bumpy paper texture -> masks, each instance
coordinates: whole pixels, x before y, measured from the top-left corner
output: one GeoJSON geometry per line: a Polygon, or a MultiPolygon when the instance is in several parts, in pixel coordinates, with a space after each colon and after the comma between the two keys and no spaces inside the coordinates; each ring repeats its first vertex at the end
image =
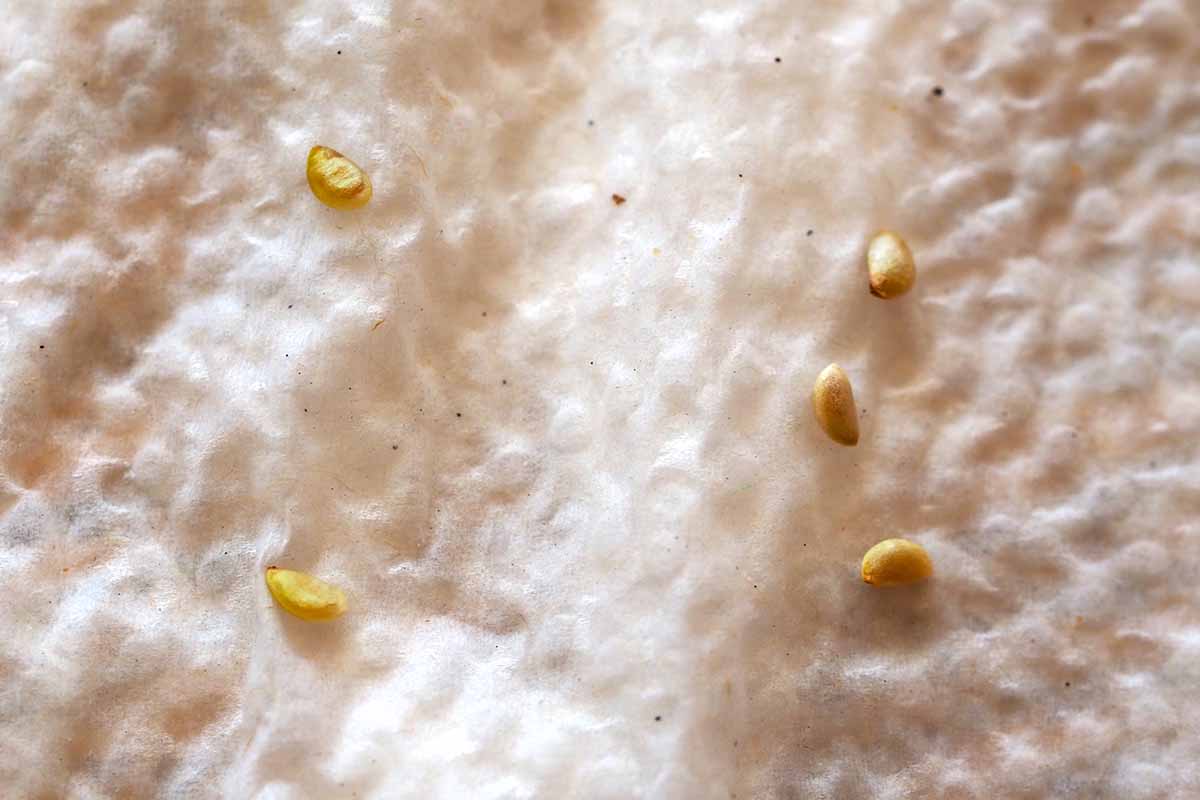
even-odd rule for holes
{"type": "Polygon", "coordinates": [[[855,0],[850,2],[515,0],[489,2],[10,0],[0,18],[0,543],[0,783],[7,798],[783,798],[1179,798],[1199,796],[1200,294],[1200,7],[1189,0],[855,0]],[[350,612],[320,627],[290,618],[271,602],[262,575],[270,563],[309,571],[346,589],[350,612]],[[324,208],[306,187],[305,155],[318,142],[342,151],[370,173],[376,196],[358,213],[324,208]],[[923,587],[884,591],[861,584],[857,563],[870,544],[895,535],[923,543],[938,571],[923,587]],[[817,429],[809,399],[815,374],[835,360],[850,374],[862,416],[858,447],[838,447],[817,429]],[[919,262],[916,289],[896,301],[871,298],[863,258],[867,239],[882,227],[903,232],[919,262]]]}

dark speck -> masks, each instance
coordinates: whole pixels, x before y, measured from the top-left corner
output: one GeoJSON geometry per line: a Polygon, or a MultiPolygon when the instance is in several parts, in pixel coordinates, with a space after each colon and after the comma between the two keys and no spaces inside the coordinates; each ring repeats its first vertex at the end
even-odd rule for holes
{"type": "Polygon", "coordinates": [[[507,385],[507,381],[506,379],[502,379],[502,383],[503,385],[507,385]]]}
{"type": "Polygon", "coordinates": [[[781,63],[781,58],[779,57],[775,57],[774,59],[775,63],[781,63]]]}
{"type": "Polygon", "coordinates": [[[398,450],[398,445],[394,445],[396,444],[392,445],[392,449],[395,451],[396,450],[398,450]]]}
{"type": "Polygon", "coordinates": [[[337,50],[337,54],[340,55],[342,54],[342,52],[339,48],[339,50],[337,50]]]}
{"type": "Polygon", "coordinates": [[[1065,681],[1065,686],[1069,688],[1071,685],[1071,684],[1068,680],[1066,683],[1065,681]]]}
{"type": "Polygon", "coordinates": [[[489,314],[485,311],[483,311],[481,315],[483,317],[487,317],[488,315],[489,314]]]}
{"type": "Polygon", "coordinates": [[[587,123],[588,127],[593,127],[595,123],[594,124],[594,120],[588,120],[587,123]]]}
{"type": "Polygon", "coordinates": [[[616,205],[621,205],[626,202],[626,198],[618,194],[613,193],[612,196],[612,202],[616,205]]]}
{"type": "Polygon", "coordinates": [[[655,717],[655,721],[661,721],[662,719],[661,715],[656,715],[655,717]]]}
{"type": "Polygon", "coordinates": [[[289,309],[292,309],[294,305],[290,304],[286,307],[289,309]]]}
{"type": "Polygon", "coordinates": [[[463,415],[459,412],[456,412],[456,417],[461,418],[462,416],[463,415]]]}
{"type": "Polygon", "coordinates": [[[303,409],[304,413],[308,413],[308,409],[306,408],[303,409]]]}
{"type": "Polygon", "coordinates": [[[806,236],[812,236],[814,232],[812,229],[808,229],[806,232],[806,236]]]}
{"type": "Polygon", "coordinates": [[[739,178],[743,178],[745,176],[741,173],[739,173],[738,176],[739,178]]]}
{"type": "Polygon", "coordinates": [[[942,86],[935,86],[932,90],[932,94],[936,97],[940,97],[944,95],[944,90],[942,86]]]}
{"type": "Polygon", "coordinates": [[[43,345],[39,345],[39,349],[45,349],[45,346],[43,345]]]}

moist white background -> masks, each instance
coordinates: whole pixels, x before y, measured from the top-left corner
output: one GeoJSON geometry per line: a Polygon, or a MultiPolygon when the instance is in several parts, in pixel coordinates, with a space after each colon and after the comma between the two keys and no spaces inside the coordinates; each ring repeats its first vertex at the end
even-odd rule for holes
{"type": "Polygon", "coordinates": [[[731,2],[43,2],[10,0],[0,21],[0,589],[0,783],[12,798],[1184,798],[1198,794],[1200,420],[1200,6],[1190,0],[731,2]],[[305,625],[274,606],[261,578],[269,563],[306,569],[345,587],[352,610],[335,624],[305,625]],[[357,214],[323,208],[305,186],[305,155],[316,142],[341,150],[371,173],[376,197],[357,214]],[[862,412],[861,445],[842,449],[819,433],[808,400],[814,376],[831,360],[849,371],[862,412]],[[924,543],[938,571],[923,587],[880,592],[859,582],[858,560],[869,545],[892,535],[924,543]],[[916,291],[890,303],[869,296],[862,257],[867,237],[884,226],[903,232],[919,260],[916,291]]]}

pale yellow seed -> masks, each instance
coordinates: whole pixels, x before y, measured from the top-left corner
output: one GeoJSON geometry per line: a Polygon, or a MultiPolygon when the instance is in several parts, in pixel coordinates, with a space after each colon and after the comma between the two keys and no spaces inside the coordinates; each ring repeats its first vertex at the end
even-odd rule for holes
{"type": "Polygon", "coordinates": [[[348,210],[363,207],[372,198],[372,185],[370,179],[360,167],[337,151],[321,145],[312,147],[308,157],[307,176],[311,191],[322,203],[335,209],[348,210]]]}
{"type": "Polygon", "coordinates": [[[826,367],[817,378],[813,391],[813,406],[816,417],[822,429],[833,441],[848,446],[853,446],[857,444],[859,437],[858,416],[850,380],[842,369],[835,363],[826,367]]]}
{"type": "Polygon", "coordinates": [[[340,617],[346,610],[346,599],[344,593],[336,587],[305,573],[271,566],[266,571],[266,583],[272,595],[282,608],[295,616],[310,621],[324,621],[340,617]]]}
{"type": "Polygon", "coordinates": [[[933,574],[933,565],[925,549],[918,544],[904,539],[894,538],[882,541],[869,549],[863,558],[861,569],[862,578],[866,583],[878,586],[895,586],[908,584],[924,580],[933,574]]]}
{"type": "Polygon", "coordinates": [[[909,291],[914,285],[916,278],[916,268],[914,259],[910,250],[903,238],[891,231],[881,231],[870,241],[867,251],[867,261],[871,294],[884,299],[897,297],[909,291]]]}

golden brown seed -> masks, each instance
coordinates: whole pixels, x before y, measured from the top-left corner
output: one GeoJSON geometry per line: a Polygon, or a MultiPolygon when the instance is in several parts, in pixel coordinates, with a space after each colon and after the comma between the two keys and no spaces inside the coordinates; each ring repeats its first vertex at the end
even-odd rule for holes
{"type": "Polygon", "coordinates": [[[861,569],[862,579],[867,583],[877,586],[895,586],[917,582],[927,578],[933,573],[933,565],[926,551],[918,544],[901,538],[894,538],[882,541],[869,549],[863,558],[861,569]]]}
{"type": "Polygon", "coordinates": [[[909,291],[915,283],[916,273],[915,261],[907,244],[898,234],[890,231],[881,231],[870,241],[867,252],[867,260],[870,290],[873,295],[885,299],[897,297],[909,291]]]}
{"type": "Polygon", "coordinates": [[[843,445],[852,446],[857,444],[859,437],[858,417],[852,389],[849,379],[842,369],[835,363],[826,367],[817,378],[813,391],[813,404],[816,417],[821,427],[831,439],[843,445]]]}
{"type": "Polygon", "coordinates": [[[266,571],[266,582],[273,597],[288,612],[302,619],[313,621],[331,620],[342,615],[346,609],[346,597],[340,589],[305,573],[271,566],[266,571]]]}
{"type": "Polygon", "coordinates": [[[313,146],[309,154],[307,165],[307,177],[311,190],[321,202],[335,209],[347,210],[359,208],[367,204],[372,195],[372,185],[370,179],[360,167],[337,151],[324,146],[313,146]]]}

